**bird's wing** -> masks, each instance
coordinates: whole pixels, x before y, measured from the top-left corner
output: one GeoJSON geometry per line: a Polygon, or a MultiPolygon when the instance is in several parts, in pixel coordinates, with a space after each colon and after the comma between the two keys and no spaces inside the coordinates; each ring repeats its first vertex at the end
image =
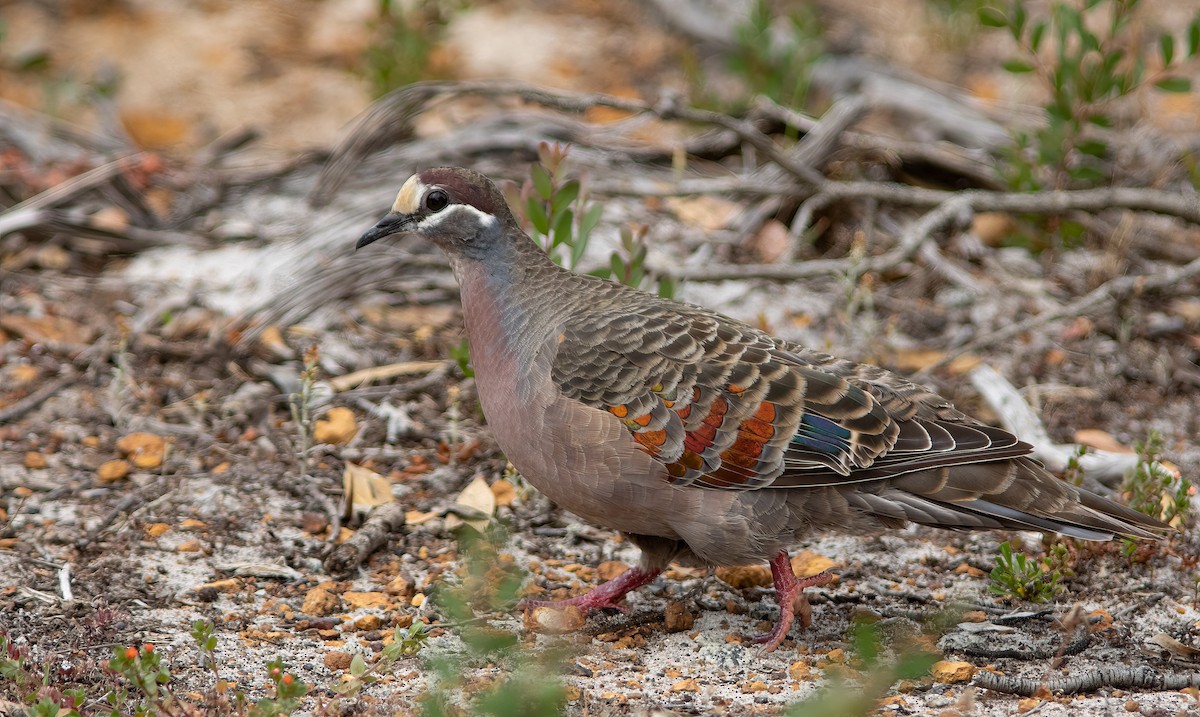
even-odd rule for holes
{"type": "MultiPolygon", "coordinates": [[[[802,474],[816,479],[853,480],[854,473],[886,461],[899,445],[900,455],[935,446],[939,448],[951,434],[943,430],[931,438],[923,428],[907,428],[863,382],[815,363],[759,330],[696,307],[647,301],[633,306],[627,302],[612,310],[596,306],[565,324],[553,363],[553,377],[563,394],[596,408],[607,410],[622,420],[641,449],[665,465],[674,484],[730,489],[754,489],[773,485],[783,476],[802,474]]],[[[959,436],[975,440],[984,435],[970,431],[959,436]]]]}

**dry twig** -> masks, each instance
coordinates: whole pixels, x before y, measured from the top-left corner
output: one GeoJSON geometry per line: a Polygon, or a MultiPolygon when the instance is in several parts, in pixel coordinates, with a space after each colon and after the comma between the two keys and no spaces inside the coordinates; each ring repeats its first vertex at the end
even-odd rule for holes
{"type": "Polygon", "coordinates": [[[1176,267],[1153,273],[1116,277],[1081,297],[1055,310],[1046,312],[987,334],[949,352],[938,361],[924,368],[918,375],[926,374],[948,363],[961,355],[1003,342],[1059,319],[1076,317],[1088,314],[1103,306],[1136,293],[1142,293],[1169,288],[1200,275],[1200,258],[1180,267],[1176,267]]]}
{"type": "Polygon", "coordinates": [[[80,379],[81,375],[67,366],[62,375],[46,383],[29,395],[0,410],[0,425],[6,424],[19,418],[40,405],[63,389],[80,379]]]}
{"type": "Polygon", "coordinates": [[[324,566],[329,573],[336,576],[348,575],[372,553],[386,543],[390,535],[400,531],[405,523],[405,510],[401,504],[392,502],[379,506],[355,533],[345,542],[337,546],[325,561],[324,566]]]}
{"type": "Polygon", "coordinates": [[[1009,676],[982,670],[976,673],[974,685],[993,691],[1030,697],[1036,695],[1044,688],[1052,693],[1071,694],[1091,692],[1104,687],[1120,689],[1140,689],[1160,691],[1169,690],[1179,690],[1190,687],[1200,687],[1200,672],[1176,673],[1160,673],[1146,666],[1117,665],[1102,667],[1065,678],[1055,677],[1044,680],[1009,676]]]}

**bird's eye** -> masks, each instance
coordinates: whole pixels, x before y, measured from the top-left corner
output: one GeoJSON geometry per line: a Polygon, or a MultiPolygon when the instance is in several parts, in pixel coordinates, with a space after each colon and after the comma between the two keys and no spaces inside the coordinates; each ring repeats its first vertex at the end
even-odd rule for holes
{"type": "Polygon", "coordinates": [[[439,212],[445,208],[449,203],[449,197],[447,193],[440,189],[434,189],[426,194],[423,201],[425,209],[434,213],[439,212]]]}

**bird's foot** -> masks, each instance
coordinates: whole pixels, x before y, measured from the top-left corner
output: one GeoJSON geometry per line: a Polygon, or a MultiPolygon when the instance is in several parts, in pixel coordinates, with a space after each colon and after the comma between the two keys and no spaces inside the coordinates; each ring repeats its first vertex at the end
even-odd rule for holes
{"type": "Polygon", "coordinates": [[[780,615],[771,633],[754,637],[753,642],[763,645],[762,654],[774,651],[784,640],[795,617],[799,617],[801,627],[807,628],[811,623],[812,617],[811,607],[803,592],[805,588],[827,584],[834,576],[827,570],[812,576],[800,579],[795,576],[787,552],[782,550],[770,562],[780,615]]]}
{"type": "Polygon", "coordinates": [[[597,609],[614,608],[625,612],[629,608],[623,603],[626,593],[652,582],[663,571],[636,567],[628,570],[615,578],[600,585],[583,595],[559,601],[548,601],[524,600],[518,605],[522,610],[529,611],[539,607],[549,607],[555,609],[562,609],[568,606],[573,606],[585,612],[597,609]]]}

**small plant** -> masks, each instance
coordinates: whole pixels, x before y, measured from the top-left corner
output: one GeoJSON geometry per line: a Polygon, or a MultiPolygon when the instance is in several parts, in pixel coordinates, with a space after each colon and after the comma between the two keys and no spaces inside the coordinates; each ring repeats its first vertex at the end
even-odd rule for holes
{"type": "Polygon", "coordinates": [[[1021,552],[1014,553],[1010,544],[1006,541],[1000,545],[999,552],[995,559],[995,566],[990,574],[990,591],[997,596],[1035,602],[1049,602],[1063,589],[1062,583],[1063,575],[1058,569],[1050,569],[1049,562],[1032,560],[1021,552]]]}
{"type": "Polygon", "coordinates": [[[645,263],[648,249],[644,240],[649,228],[644,225],[637,225],[633,227],[624,227],[620,230],[621,248],[611,253],[609,266],[597,270],[592,274],[635,288],[653,290],[663,298],[673,299],[676,292],[675,282],[668,275],[656,276],[646,270],[645,263]]]}
{"type": "MultiPolygon", "coordinates": [[[[1012,0],[1005,10],[983,7],[977,13],[982,26],[1006,30],[1018,44],[1019,53],[1002,65],[1009,73],[1034,77],[1044,88],[1048,98],[1045,103],[1046,123],[1037,129],[1014,131],[1014,144],[1000,173],[1014,191],[1088,188],[1110,183],[1115,174],[1108,142],[1118,123],[1114,109],[1119,101],[1148,91],[1189,92],[1192,83],[1178,73],[1183,63],[1200,55],[1200,15],[1187,26],[1181,43],[1171,34],[1162,34],[1157,44],[1159,69],[1149,72],[1146,66],[1155,64],[1139,44],[1142,24],[1136,16],[1141,0],[1086,0],[1081,4],[1056,0],[1038,18],[1030,17],[1031,0],[1012,0]]],[[[1029,216],[1029,231],[1014,233],[1010,242],[1036,252],[1079,244],[1086,230],[1080,222],[1057,216],[1029,216]]]]}
{"type": "Polygon", "coordinates": [[[307,464],[310,459],[310,450],[313,444],[314,417],[313,410],[316,398],[314,392],[319,364],[319,350],[316,344],[312,344],[305,351],[303,357],[304,369],[300,377],[301,386],[299,392],[289,395],[289,405],[292,419],[297,428],[300,445],[299,454],[303,463],[307,464]]]}
{"type": "Polygon", "coordinates": [[[1115,125],[1111,109],[1116,101],[1151,87],[1167,92],[1189,92],[1192,83],[1176,73],[1182,62],[1200,56],[1200,15],[1187,26],[1181,52],[1176,52],[1177,40],[1172,34],[1162,34],[1158,43],[1161,69],[1147,73],[1147,61],[1137,44],[1139,23],[1134,21],[1141,0],[1085,0],[1081,6],[1060,0],[1050,3],[1048,17],[1033,19],[1027,9],[1030,0],[1013,0],[1005,11],[992,7],[980,8],[978,16],[982,25],[1009,31],[1021,51],[1002,65],[1009,73],[1032,75],[1046,88],[1049,98],[1044,106],[1048,119],[1045,127],[1015,135],[1017,150],[1011,158],[1008,181],[1016,190],[1033,191],[1048,187],[1057,189],[1094,186],[1109,180],[1112,174],[1103,164],[1108,154],[1107,130],[1115,125]]]}
{"type": "Polygon", "coordinates": [[[797,4],[787,18],[779,18],[768,0],[757,0],[746,21],[735,29],[735,45],[728,58],[729,68],[743,80],[749,97],[764,95],[782,106],[795,108],[803,105],[808,95],[811,68],[825,51],[823,29],[813,3],[797,4]]]}
{"type": "Polygon", "coordinates": [[[504,614],[515,605],[527,576],[508,553],[501,550],[507,541],[507,531],[493,521],[482,534],[465,525],[460,531],[460,565],[457,582],[440,587],[435,596],[436,605],[451,620],[466,648],[466,653],[435,658],[430,661],[435,680],[422,702],[425,715],[439,716],[465,713],[452,705],[456,702],[467,702],[466,714],[506,717],[552,717],[560,714],[565,700],[565,689],[556,676],[562,669],[561,651],[553,648],[535,651],[523,648],[518,635],[489,623],[493,616],[504,614]],[[499,673],[481,689],[469,682],[468,669],[487,665],[498,669],[499,673]]]}
{"type": "Polygon", "coordinates": [[[374,96],[379,97],[390,91],[421,80],[436,79],[440,73],[434,61],[434,50],[453,14],[460,9],[460,3],[429,0],[406,2],[399,0],[378,0],[378,11],[370,29],[376,39],[366,50],[363,60],[364,73],[371,85],[374,96]]]}
{"type": "Polygon", "coordinates": [[[1125,478],[1123,492],[1128,496],[1127,504],[1132,508],[1169,524],[1186,521],[1190,516],[1192,498],[1196,493],[1196,487],[1184,477],[1176,475],[1160,463],[1164,440],[1159,432],[1151,430],[1145,441],[1134,444],[1139,461],[1125,478]]]}
{"type": "Polygon", "coordinates": [[[293,675],[281,659],[277,658],[266,665],[269,679],[273,684],[276,694],[272,697],[265,697],[257,701],[249,711],[249,717],[275,717],[279,715],[289,715],[298,709],[300,700],[308,693],[308,686],[293,675]]]}
{"type": "Polygon", "coordinates": [[[450,358],[455,361],[463,375],[468,378],[472,378],[476,375],[470,364],[470,354],[469,343],[465,337],[459,344],[450,347],[449,352],[450,358]]]}
{"type": "Polygon", "coordinates": [[[1083,485],[1085,474],[1081,461],[1084,456],[1088,454],[1088,447],[1083,445],[1077,445],[1074,452],[1068,460],[1067,464],[1062,474],[1062,479],[1067,482],[1079,487],[1083,485]]]}
{"type": "Polygon", "coordinates": [[[132,365],[133,354],[129,351],[131,335],[131,330],[126,320],[119,316],[117,324],[119,335],[118,345],[112,355],[114,366],[107,392],[107,411],[115,427],[124,430],[128,425],[131,397],[136,387],[132,365]]]}
{"type": "Polygon", "coordinates": [[[217,639],[214,634],[215,627],[212,622],[205,620],[195,620],[192,624],[191,636],[200,652],[201,665],[216,674],[217,668],[215,657],[215,650],[217,646],[217,639]]]}
{"type": "MultiPolygon", "coordinates": [[[[107,663],[109,669],[130,683],[141,698],[136,710],[140,714],[151,714],[155,712],[168,710],[175,701],[166,686],[170,679],[170,673],[166,666],[161,664],[161,656],[153,644],[146,643],[140,650],[135,646],[114,646],[114,657],[107,663]]],[[[129,697],[127,692],[124,688],[111,690],[106,696],[106,701],[114,708],[114,712],[121,710],[129,697]]]]}
{"type": "Polygon", "coordinates": [[[843,678],[835,678],[832,684],[821,691],[814,697],[792,706],[785,714],[789,717],[865,717],[877,711],[879,700],[885,696],[893,684],[902,679],[915,680],[927,675],[940,656],[922,648],[917,644],[906,644],[890,651],[885,646],[883,633],[877,624],[857,621],[851,628],[849,640],[863,673],[860,686],[847,685],[843,678]]]}
{"type": "Polygon", "coordinates": [[[362,656],[357,654],[353,657],[349,669],[351,679],[340,684],[334,689],[341,695],[347,697],[357,696],[364,686],[378,681],[381,675],[389,673],[401,657],[416,655],[424,646],[429,637],[429,631],[425,622],[416,622],[407,628],[396,628],[391,642],[383,647],[378,660],[373,665],[368,666],[362,656]]]}
{"type": "Polygon", "coordinates": [[[540,142],[538,149],[539,163],[531,166],[530,177],[521,190],[522,209],[532,229],[533,237],[556,263],[574,270],[587,249],[591,233],[598,224],[603,206],[590,204],[579,179],[566,179],[566,161],[570,146],[540,142]]]}

